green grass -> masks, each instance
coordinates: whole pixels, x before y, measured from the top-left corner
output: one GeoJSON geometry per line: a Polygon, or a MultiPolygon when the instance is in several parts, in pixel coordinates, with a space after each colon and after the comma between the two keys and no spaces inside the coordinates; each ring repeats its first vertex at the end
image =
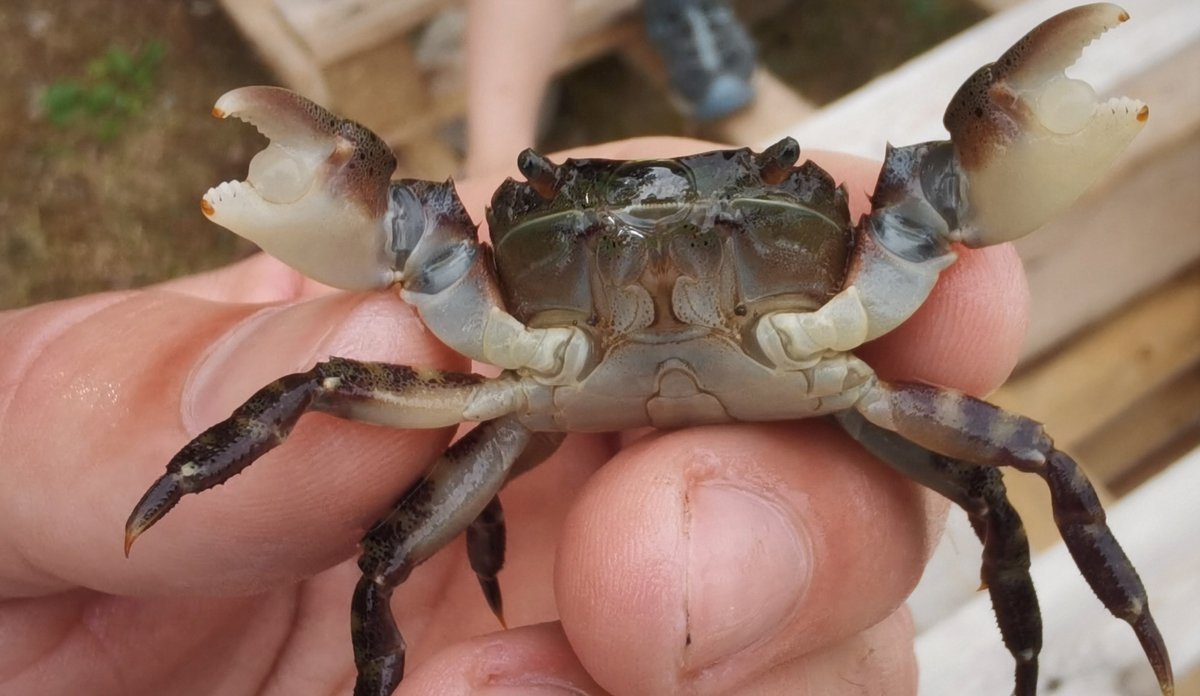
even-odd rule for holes
{"type": "Polygon", "coordinates": [[[52,83],[43,94],[42,105],[47,119],[56,126],[65,129],[78,129],[104,142],[115,139],[128,122],[142,112],[152,95],[158,71],[166,51],[164,44],[158,41],[151,41],[134,53],[118,47],[111,47],[102,55],[89,62],[84,78],[77,80],[62,80],[52,83]]]}

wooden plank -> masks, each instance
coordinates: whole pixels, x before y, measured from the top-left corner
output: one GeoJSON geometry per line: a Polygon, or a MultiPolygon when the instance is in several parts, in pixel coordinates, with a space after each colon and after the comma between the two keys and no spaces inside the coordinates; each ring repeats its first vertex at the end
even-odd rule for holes
{"type": "Polygon", "coordinates": [[[1200,268],[1196,268],[1095,327],[1048,360],[1022,372],[991,396],[996,404],[1042,421],[1061,448],[1069,450],[1125,411],[1129,404],[1157,390],[1200,362],[1200,268]]]}
{"type": "Polygon", "coordinates": [[[292,31],[301,37],[317,64],[324,65],[340,61],[366,50],[372,49],[404,33],[453,4],[453,0],[275,0],[276,9],[292,31]]]}
{"type": "MultiPolygon", "coordinates": [[[[1118,476],[1113,467],[1129,467],[1145,455],[1157,444],[1148,432],[1127,443],[1125,455],[1115,450],[1100,458],[1105,470],[1096,470],[1081,445],[1108,425],[1125,417],[1131,406],[1171,383],[1200,361],[1200,266],[1191,272],[1105,320],[1044,361],[1026,369],[993,394],[990,400],[1005,408],[1041,421],[1060,448],[1076,456],[1106,503],[1112,498],[1105,483],[1118,476]]],[[[1005,472],[1010,497],[1023,518],[1032,546],[1045,549],[1060,538],[1051,513],[1049,492],[1040,478],[1005,472]]],[[[1151,414],[1139,414],[1141,419],[1154,419],[1151,414]]]]}
{"type": "Polygon", "coordinates": [[[310,54],[275,10],[272,0],[221,0],[222,7],[243,35],[249,38],[257,54],[280,78],[283,84],[326,106],[331,106],[331,93],[319,67],[310,54]]]}
{"type": "Polygon", "coordinates": [[[1200,442],[1200,363],[1196,363],[1186,372],[1128,405],[1124,412],[1105,424],[1071,450],[1086,465],[1089,473],[1119,495],[1138,481],[1142,469],[1156,467],[1160,453],[1176,448],[1181,440],[1188,439],[1193,446],[1200,442]]]}
{"type": "MultiPolygon", "coordinates": [[[[1074,0],[1028,0],[1007,11],[997,14],[825,107],[816,114],[756,143],[765,147],[785,135],[796,137],[802,147],[833,149],[878,159],[889,141],[900,144],[946,138],[941,119],[946,105],[964,79],[977,67],[992,61],[1027,31],[1055,13],[1079,4],[1074,0]]],[[[1104,95],[1200,40],[1200,4],[1190,0],[1128,0],[1124,4],[1135,19],[1106,35],[1089,48],[1071,73],[1087,79],[1104,95]]],[[[1179,82],[1187,81],[1187,75],[1179,75],[1179,82]]]]}
{"type": "MultiPolygon", "coordinates": [[[[1191,494],[1200,489],[1200,450],[1196,450],[1110,509],[1109,523],[1136,566],[1150,593],[1150,604],[1171,652],[1177,674],[1184,675],[1200,665],[1200,601],[1200,547],[1193,541],[1200,537],[1200,510],[1191,494]]],[[[1039,692],[1061,696],[1159,696],[1153,676],[1129,627],[1106,612],[1086,587],[1064,546],[1060,545],[1034,559],[1032,573],[1039,592],[1045,629],[1039,692]]],[[[918,636],[916,650],[921,673],[920,696],[1010,694],[1012,687],[1012,660],[1003,648],[987,594],[980,593],[954,614],[918,636]]]]}

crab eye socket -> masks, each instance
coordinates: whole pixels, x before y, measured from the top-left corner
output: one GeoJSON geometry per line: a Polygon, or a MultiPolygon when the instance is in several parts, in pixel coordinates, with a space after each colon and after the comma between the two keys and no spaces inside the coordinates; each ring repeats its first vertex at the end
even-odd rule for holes
{"type": "Polygon", "coordinates": [[[264,200],[274,203],[290,203],[300,199],[308,190],[313,180],[311,167],[284,147],[272,143],[253,157],[250,163],[247,180],[264,200]]]}
{"type": "Polygon", "coordinates": [[[605,196],[606,202],[615,207],[650,207],[667,204],[686,204],[696,198],[696,187],[690,172],[683,164],[670,161],[629,162],[616,170],[609,181],[605,196]]]}

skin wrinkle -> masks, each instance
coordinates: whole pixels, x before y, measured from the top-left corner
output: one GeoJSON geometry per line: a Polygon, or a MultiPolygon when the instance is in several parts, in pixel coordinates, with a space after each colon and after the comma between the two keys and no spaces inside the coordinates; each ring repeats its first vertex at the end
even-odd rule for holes
{"type": "Polygon", "coordinates": [[[257,695],[265,692],[268,685],[273,681],[282,681],[281,669],[289,654],[289,650],[297,638],[301,635],[298,629],[302,621],[302,614],[303,598],[309,586],[309,581],[302,581],[296,585],[295,591],[287,594],[287,603],[288,617],[285,623],[287,628],[283,633],[283,640],[276,650],[270,667],[263,672],[262,678],[254,690],[257,695]]]}
{"type": "MultiPolygon", "coordinates": [[[[138,301],[141,293],[126,291],[90,297],[77,308],[70,305],[79,301],[68,300],[13,313],[12,323],[30,319],[46,313],[53,305],[68,306],[65,316],[50,323],[41,336],[36,336],[24,353],[8,364],[11,374],[18,375],[14,389],[0,391],[0,395],[11,392],[11,398],[0,403],[0,423],[8,424],[12,422],[8,408],[10,403],[37,403],[37,395],[25,393],[37,386],[37,379],[29,380],[30,375],[36,376],[52,371],[43,367],[47,354],[68,339],[77,331],[91,329],[89,324],[100,315],[138,301]]],[[[14,579],[9,571],[0,577],[0,587],[12,583],[9,589],[3,593],[7,596],[29,596],[28,591],[19,589],[22,585],[39,586],[38,594],[51,593],[74,586],[74,582],[36,564],[26,544],[35,541],[28,536],[3,536],[8,541],[5,556],[12,555],[16,563],[29,571],[30,576],[23,579],[14,579]]],[[[16,518],[36,516],[25,511],[36,508],[41,501],[35,497],[18,495],[4,499],[0,509],[14,511],[16,518]]],[[[62,373],[55,373],[56,382],[69,385],[73,379],[64,379],[62,373]]],[[[76,481],[88,473],[82,469],[76,472],[76,481]]],[[[72,375],[88,369],[88,365],[82,365],[72,375]]],[[[13,568],[12,562],[4,562],[0,567],[13,568]]],[[[12,461],[19,461],[19,452],[12,455],[12,461]]],[[[16,489],[5,486],[0,491],[16,489]]]]}
{"type": "Polygon", "coordinates": [[[213,424],[202,420],[196,416],[197,394],[204,392],[202,386],[212,379],[219,377],[229,358],[236,356],[243,343],[253,336],[254,331],[260,327],[264,321],[292,305],[285,304],[263,306],[234,324],[225,333],[211,341],[185,378],[183,388],[180,393],[180,414],[184,429],[189,437],[194,437],[213,424]]]}
{"type": "MultiPolygon", "coordinates": [[[[60,628],[38,652],[29,656],[29,660],[22,665],[13,665],[15,671],[10,674],[0,674],[0,686],[18,679],[23,673],[44,661],[50,656],[63,649],[70,638],[79,619],[85,611],[87,602],[86,591],[78,590],[63,594],[63,596],[72,595],[78,600],[69,606],[70,611],[64,616],[54,615],[52,625],[60,628]]],[[[0,611],[13,612],[12,603],[25,604],[20,609],[30,613],[40,613],[43,598],[20,598],[0,602],[0,611]]],[[[44,620],[39,620],[35,623],[44,630],[48,622],[44,620]]],[[[23,623],[34,623],[31,619],[23,623]]],[[[5,622],[11,623],[11,618],[5,622]]]]}

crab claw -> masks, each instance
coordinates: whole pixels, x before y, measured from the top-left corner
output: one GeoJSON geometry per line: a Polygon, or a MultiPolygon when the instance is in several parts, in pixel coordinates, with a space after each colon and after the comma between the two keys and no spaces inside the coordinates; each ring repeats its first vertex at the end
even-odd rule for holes
{"type": "Polygon", "coordinates": [[[961,165],[967,176],[965,205],[959,216],[961,242],[974,247],[1011,240],[1029,233],[1073,202],[1121,153],[1147,120],[1148,107],[1136,100],[1121,97],[1099,102],[1090,84],[1064,74],[1088,44],[1104,32],[1128,19],[1128,14],[1118,6],[1101,3],[1074,8],[1053,17],[1035,28],[992,64],[983,67],[967,80],[952,100],[944,118],[961,165]]]}
{"type": "Polygon", "coordinates": [[[389,250],[383,220],[387,207],[387,189],[396,161],[386,144],[367,128],[336,116],[320,106],[288,90],[275,87],[253,86],[235,89],[220,96],[212,112],[218,118],[234,117],[254,125],[271,143],[251,160],[246,181],[228,181],[210,189],[204,196],[200,208],[211,220],[260,245],[265,251],[315,280],[344,289],[382,288],[395,281],[394,256],[389,250]]]}

